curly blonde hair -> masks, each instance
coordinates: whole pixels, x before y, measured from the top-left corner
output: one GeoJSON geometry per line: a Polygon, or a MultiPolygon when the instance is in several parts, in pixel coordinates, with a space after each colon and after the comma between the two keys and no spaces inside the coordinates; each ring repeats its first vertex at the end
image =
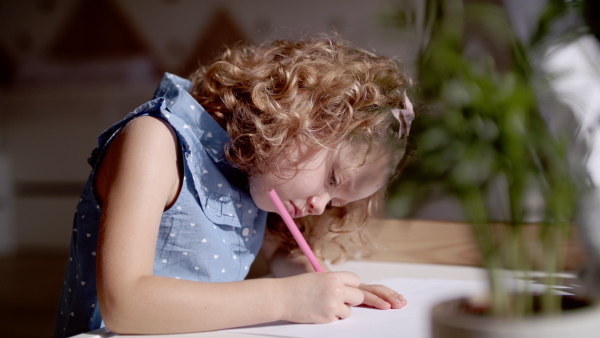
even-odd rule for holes
{"type": "MultiPolygon", "coordinates": [[[[296,42],[280,40],[260,46],[240,45],[229,48],[209,66],[199,68],[191,77],[193,85],[192,94],[198,101],[228,133],[231,139],[224,149],[229,161],[248,173],[265,173],[269,171],[269,159],[285,154],[299,142],[315,147],[335,147],[343,142],[366,147],[367,153],[383,151],[390,156],[390,172],[395,172],[404,157],[408,137],[399,133],[402,122],[393,116],[391,109],[405,109],[405,91],[412,84],[392,59],[374,55],[340,38],[327,36],[296,42]]],[[[370,197],[341,207],[330,207],[321,216],[309,216],[298,219],[298,225],[321,257],[335,261],[360,252],[364,256],[370,252],[369,242],[363,230],[368,218],[381,208],[383,197],[383,190],[370,197]]],[[[277,215],[271,214],[268,221],[268,235],[281,240],[283,248],[293,252],[297,251],[295,242],[277,215]]]]}

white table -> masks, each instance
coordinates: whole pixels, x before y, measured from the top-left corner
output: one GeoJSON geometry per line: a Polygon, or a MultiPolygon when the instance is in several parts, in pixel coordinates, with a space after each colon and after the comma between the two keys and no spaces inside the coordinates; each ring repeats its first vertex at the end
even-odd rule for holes
{"type": "MultiPolygon", "coordinates": [[[[280,323],[271,326],[267,325],[249,328],[187,334],[152,336],[135,336],[139,338],[145,337],[180,338],[224,338],[273,337],[328,337],[332,334],[347,337],[354,335],[358,337],[362,335],[353,325],[358,325],[362,328],[372,323],[375,328],[372,337],[395,337],[400,336],[396,326],[400,325],[405,327],[404,337],[424,338],[429,336],[428,327],[428,307],[439,298],[450,297],[466,291],[481,291],[485,284],[483,280],[485,271],[473,267],[442,265],[382,262],[368,261],[349,261],[342,264],[330,266],[333,271],[351,271],[359,275],[364,283],[384,281],[394,284],[399,288],[406,288],[412,290],[414,299],[412,303],[410,295],[400,290],[396,290],[408,297],[409,305],[405,309],[397,310],[379,310],[360,308],[354,308],[353,313],[349,318],[335,323],[315,325],[280,323]],[[427,288],[428,284],[430,289],[434,285],[432,292],[425,295],[419,292],[418,288],[427,288]],[[398,322],[405,321],[405,325],[398,322]]],[[[79,338],[95,338],[122,337],[105,329],[101,329],[75,336],[79,338]]]]}

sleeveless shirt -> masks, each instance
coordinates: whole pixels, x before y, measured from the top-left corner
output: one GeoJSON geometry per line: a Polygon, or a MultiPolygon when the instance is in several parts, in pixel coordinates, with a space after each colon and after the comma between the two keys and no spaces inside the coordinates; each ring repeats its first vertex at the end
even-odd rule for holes
{"type": "Polygon", "coordinates": [[[155,93],[154,99],[142,105],[100,135],[97,145],[88,161],[93,168],[84,188],[74,216],[70,252],[58,309],[55,336],[66,337],[96,329],[102,326],[101,310],[98,305],[96,286],[96,250],[100,220],[102,210],[95,196],[93,184],[95,171],[114,136],[131,120],[140,116],[154,116],[167,122],[175,132],[178,138],[183,162],[183,185],[175,203],[162,214],[154,260],[154,275],[204,282],[223,282],[243,280],[262,245],[268,213],[257,208],[249,194],[246,175],[228,163],[224,155],[224,146],[229,140],[229,136],[189,93],[191,82],[166,72],[155,93]]]}

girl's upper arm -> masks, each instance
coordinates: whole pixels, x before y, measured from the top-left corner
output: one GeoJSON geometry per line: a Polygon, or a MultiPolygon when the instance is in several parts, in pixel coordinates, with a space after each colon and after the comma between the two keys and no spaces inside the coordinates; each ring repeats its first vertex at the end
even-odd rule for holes
{"type": "Polygon", "coordinates": [[[125,286],[127,282],[142,276],[152,274],[154,256],[158,231],[163,211],[175,201],[179,192],[180,182],[178,158],[178,141],[172,129],[163,121],[153,117],[146,116],[137,118],[127,124],[112,141],[98,170],[95,183],[97,193],[102,205],[102,214],[98,247],[98,289],[101,294],[107,286],[115,287],[125,286]]]}

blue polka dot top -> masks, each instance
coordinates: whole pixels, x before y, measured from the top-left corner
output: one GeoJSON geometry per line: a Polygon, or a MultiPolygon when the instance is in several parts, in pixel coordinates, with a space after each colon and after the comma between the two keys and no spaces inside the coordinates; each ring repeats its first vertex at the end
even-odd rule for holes
{"type": "MultiPolygon", "coordinates": [[[[154,274],[179,279],[210,282],[240,281],[244,279],[263,242],[267,213],[257,208],[247,191],[245,174],[230,165],[224,157],[224,146],[229,140],[227,133],[198,103],[189,93],[191,86],[189,81],[168,73],[163,78],[152,100],[139,107],[99,136],[98,145],[88,160],[93,169],[97,168],[108,145],[121,128],[134,118],[148,115],[163,119],[173,128],[179,139],[184,166],[184,173],[182,189],[175,203],[162,215],[154,261],[154,274]]],[[[82,194],[74,216],[70,253],[57,315],[55,337],[66,337],[96,329],[102,326],[101,310],[98,305],[96,286],[96,252],[98,229],[102,211],[93,190],[94,170],[92,170],[82,194]]]]}

